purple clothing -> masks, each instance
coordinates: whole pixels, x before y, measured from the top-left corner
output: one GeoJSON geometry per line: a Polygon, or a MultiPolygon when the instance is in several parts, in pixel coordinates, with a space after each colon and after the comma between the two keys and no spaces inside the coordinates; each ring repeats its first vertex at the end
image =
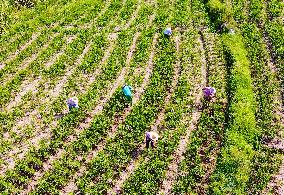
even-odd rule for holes
{"type": "Polygon", "coordinates": [[[69,110],[73,108],[79,108],[78,103],[78,99],[75,97],[71,98],[70,97],[67,101],[67,103],[69,110]]]}
{"type": "Polygon", "coordinates": [[[211,87],[205,87],[203,90],[204,96],[207,97],[214,96],[216,92],[215,88],[211,87]]]}

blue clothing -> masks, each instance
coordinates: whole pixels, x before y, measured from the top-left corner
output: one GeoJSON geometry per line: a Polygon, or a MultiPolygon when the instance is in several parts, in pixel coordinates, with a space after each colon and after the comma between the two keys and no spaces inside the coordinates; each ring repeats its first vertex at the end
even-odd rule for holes
{"type": "Polygon", "coordinates": [[[79,108],[78,103],[78,99],[75,97],[71,98],[70,97],[67,101],[67,104],[70,111],[72,108],[79,108]]]}
{"type": "Polygon", "coordinates": [[[170,36],[172,35],[172,31],[171,28],[167,28],[166,30],[165,28],[164,34],[170,36]]]}
{"type": "Polygon", "coordinates": [[[122,90],[123,90],[124,95],[129,98],[130,97],[132,97],[132,93],[131,90],[132,90],[131,86],[126,86],[128,85],[124,86],[122,90]]]}
{"type": "Polygon", "coordinates": [[[68,104],[69,109],[74,108],[78,108],[80,107],[76,104],[68,104]]]}

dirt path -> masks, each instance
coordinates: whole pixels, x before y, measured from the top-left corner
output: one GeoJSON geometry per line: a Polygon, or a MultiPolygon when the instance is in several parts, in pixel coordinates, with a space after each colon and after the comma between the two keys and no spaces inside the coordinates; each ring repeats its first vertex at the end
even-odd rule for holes
{"type": "Polygon", "coordinates": [[[44,66],[46,69],[51,67],[60,57],[61,56],[65,53],[66,50],[68,45],[74,41],[77,37],[76,35],[70,35],[64,38],[66,42],[66,43],[60,51],[52,56],[50,60],[44,64],[44,66]]]}
{"type": "MultiPolygon", "coordinates": [[[[135,170],[139,165],[142,160],[143,160],[141,156],[140,157],[141,152],[145,149],[145,144],[141,144],[139,147],[138,152],[136,156],[136,158],[132,159],[126,169],[119,177],[119,178],[114,181],[114,186],[110,191],[109,189],[108,194],[119,194],[121,193],[121,189],[124,183],[135,170]]],[[[165,109],[166,107],[169,103],[173,93],[176,88],[180,74],[181,69],[180,66],[180,60],[177,60],[177,62],[174,67],[174,71],[172,83],[172,86],[168,92],[166,97],[165,100],[163,109],[161,111],[158,116],[156,120],[152,125],[150,129],[152,129],[149,131],[158,131],[158,128],[164,120],[165,114],[165,109]]],[[[176,49],[178,55],[180,52],[180,36],[176,36],[175,40],[176,44],[176,49]]]]}
{"type": "Polygon", "coordinates": [[[266,189],[263,190],[261,194],[274,194],[283,195],[284,193],[284,155],[282,158],[282,163],[278,172],[278,173],[273,176],[270,182],[267,186],[266,189]]]}
{"type": "MultiPolygon", "coordinates": [[[[170,194],[178,173],[178,166],[180,163],[184,158],[183,154],[186,150],[186,147],[189,141],[190,136],[192,131],[193,131],[197,128],[197,124],[200,117],[201,113],[197,107],[193,112],[192,114],[192,118],[189,125],[185,136],[183,136],[178,147],[176,151],[173,155],[173,159],[169,166],[165,176],[165,178],[160,189],[159,194],[170,194]]],[[[192,95],[195,97],[195,105],[201,105],[202,92],[202,88],[206,85],[207,75],[207,71],[206,73],[207,67],[206,68],[207,64],[205,57],[204,46],[201,37],[199,37],[198,40],[199,46],[199,50],[201,54],[201,61],[202,65],[201,69],[202,81],[201,83],[195,83],[195,94],[192,95]]]]}
{"type": "MultiPolygon", "coordinates": [[[[279,90],[276,92],[275,101],[275,105],[274,110],[275,118],[279,118],[277,122],[279,126],[278,138],[275,138],[267,143],[266,144],[267,147],[276,149],[284,151],[284,103],[283,105],[284,99],[284,87],[282,82],[281,84],[281,77],[279,69],[277,67],[277,58],[276,54],[273,49],[273,47],[267,32],[266,32],[265,28],[264,23],[262,23],[258,25],[262,33],[263,37],[263,42],[265,43],[266,49],[269,53],[269,59],[267,60],[267,64],[269,67],[272,73],[277,79],[277,85],[279,86],[279,90]]],[[[284,154],[282,157],[282,163],[279,169],[279,172],[272,176],[272,179],[262,193],[264,194],[268,194],[268,191],[272,189],[276,193],[280,195],[284,194],[284,154]]],[[[262,5],[264,6],[263,10],[264,16],[264,18],[268,20],[272,20],[273,19],[267,12],[267,4],[266,2],[262,5]]]]}
{"type": "MultiPolygon", "coordinates": [[[[64,143],[69,145],[74,141],[75,141],[77,136],[84,130],[90,127],[91,126],[92,118],[96,115],[101,112],[106,103],[107,103],[119,86],[121,86],[123,83],[126,72],[127,74],[128,63],[127,67],[124,67],[117,78],[112,87],[105,97],[101,99],[100,103],[98,104],[92,112],[88,113],[88,116],[83,123],[79,125],[79,128],[75,130],[75,132],[76,136],[72,135],[67,138],[67,142],[69,143],[64,143]]],[[[39,180],[44,174],[44,173],[52,168],[52,163],[60,158],[64,152],[64,150],[63,149],[59,149],[59,150],[55,156],[51,156],[49,160],[44,163],[44,170],[39,171],[33,178],[31,183],[28,185],[28,189],[23,192],[22,194],[27,194],[31,192],[36,186],[38,184],[39,180]]],[[[134,49],[136,45],[136,42],[140,33],[137,33],[134,37],[133,44],[131,47],[129,52],[131,55],[129,54],[128,57],[132,58],[132,54],[134,49]]],[[[126,60],[130,63],[130,59],[126,60]]]]}
{"type": "Polygon", "coordinates": [[[128,29],[134,20],[136,19],[141,8],[141,0],[138,0],[138,1],[137,5],[138,4],[136,9],[129,21],[125,24],[126,25],[121,28],[123,29],[118,28],[120,27],[115,28],[115,31],[119,31],[123,30],[128,29]]]}
{"type": "MultiPolygon", "coordinates": [[[[144,91],[150,80],[150,75],[152,74],[153,66],[153,60],[155,53],[155,47],[157,42],[158,34],[155,34],[153,41],[152,48],[152,49],[148,63],[148,67],[147,68],[148,70],[144,78],[143,82],[141,86],[135,93],[132,102],[132,106],[124,110],[124,114],[123,115],[120,119],[116,121],[111,130],[108,134],[107,137],[108,139],[112,139],[115,135],[117,129],[119,125],[120,124],[124,122],[126,118],[130,113],[134,106],[136,105],[144,91]]],[[[81,177],[86,170],[87,166],[87,165],[97,154],[98,153],[104,149],[106,142],[106,138],[105,140],[98,144],[98,145],[95,150],[89,153],[86,160],[79,170],[72,178],[66,186],[62,189],[61,194],[68,194],[77,190],[78,189],[75,183],[76,178],[81,177]]],[[[129,56],[130,54],[132,52],[129,52],[129,56]]]]}
{"type": "Polygon", "coordinates": [[[37,32],[33,34],[31,38],[28,42],[21,46],[20,47],[20,48],[13,53],[14,54],[9,55],[5,61],[5,62],[2,63],[1,69],[3,69],[5,66],[5,64],[9,63],[16,58],[18,54],[24,50],[34,42],[38,37],[41,33],[39,32],[37,32]]]}
{"type": "MultiPolygon", "coordinates": [[[[206,32],[202,32],[203,41],[204,41],[203,45],[207,45],[206,46],[208,69],[208,74],[210,74],[211,70],[213,70],[211,74],[213,74],[218,77],[221,78],[223,77],[224,83],[225,84],[216,91],[220,90],[220,94],[225,92],[226,90],[226,83],[225,85],[226,77],[226,65],[224,59],[220,55],[218,52],[218,39],[217,34],[213,33],[206,32]]],[[[221,146],[221,140],[220,140],[215,137],[213,138],[216,142],[216,147],[212,150],[211,151],[210,157],[206,160],[203,156],[204,152],[208,148],[207,144],[209,143],[205,142],[204,142],[200,148],[198,153],[199,153],[202,160],[202,166],[206,172],[205,174],[199,183],[197,187],[198,189],[198,193],[205,194],[207,194],[208,185],[209,179],[212,174],[216,168],[217,158],[220,152],[221,146]]],[[[220,97],[218,101],[222,101],[224,103],[223,108],[225,109],[227,104],[227,100],[226,98],[222,98],[220,97]]],[[[223,121],[222,126],[223,129],[225,121],[223,121]]]]}

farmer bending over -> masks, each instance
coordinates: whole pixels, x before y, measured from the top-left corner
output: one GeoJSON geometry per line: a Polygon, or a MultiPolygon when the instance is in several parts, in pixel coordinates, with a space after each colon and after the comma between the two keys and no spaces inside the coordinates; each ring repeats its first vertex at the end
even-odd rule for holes
{"type": "Polygon", "coordinates": [[[78,103],[78,98],[76,97],[71,97],[73,98],[69,98],[67,101],[67,105],[70,112],[72,108],[77,108],[75,109],[79,108],[78,103]]]}
{"type": "Polygon", "coordinates": [[[159,136],[156,132],[150,131],[152,132],[146,132],[146,148],[149,148],[149,143],[151,143],[151,147],[154,148],[154,146],[157,141],[159,137],[159,136]]]}
{"type": "Polygon", "coordinates": [[[132,92],[131,91],[133,90],[131,86],[125,85],[124,85],[122,89],[122,90],[128,101],[132,101],[132,92]]]}
{"type": "Polygon", "coordinates": [[[215,96],[216,92],[215,88],[213,87],[205,87],[204,89],[203,87],[203,92],[205,99],[209,100],[209,101],[215,96]]]}
{"type": "Polygon", "coordinates": [[[172,35],[172,31],[170,27],[168,29],[167,27],[164,31],[164,35],[168,36],[168,37],[172,35]]]}

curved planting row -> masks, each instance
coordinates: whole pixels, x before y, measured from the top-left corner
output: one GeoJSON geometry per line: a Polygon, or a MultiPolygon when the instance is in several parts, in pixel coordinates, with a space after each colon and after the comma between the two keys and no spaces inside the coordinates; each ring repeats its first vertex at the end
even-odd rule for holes
{"type": "Polygon", "coordinates": [[[230,90],[229,95],[230,98],[229,103],[229,119],[227,128],[225,130],[223,143],[223,147],[221,149],[221,154],[217,162],[216,169],[211,178],[212,181],[209,186],[212,193],[231,192],[245,193],[247,189],[247,184],[249,180],[250,173],[252,170],[252,163],[256,153],[255,148],[257,148],[260,133],[256,126],[255,115],[255,99],[253,94],[252,81],[250,75],[249,63],[246,51],[244,47],[242,37],[237,34],[235,35],[223,35],[222,40],[225,47],[226,56],[227,60],[227,64],[230,68],[229,79],[229,86],[230,90]]]}
{"type": "MultiPolygon", "coordinates": [[[[279,130],[283,128],[283,123],[280,122],[284,120],[282,112],[281,93],[281,89],[278,77],[279,73],[277,68],[278,66],[270,41],[265,28],[264,27],[268,20],[265,12],[266,6],[271,6],[260,0],[250,1],[248,12],[244,17],[245,23],[238,24],[240,25],[248,53],[248,57],[251,62],[250,68],[251,68],[257,107],[256,117],[257,121],[257,125],[261,130],[262,136],[271,139],[277,134],[279,134],[279,130]]],[[[256,155],[253,163],[254,167],[250,180],[249,185],[250,186],[249,191],[252,193],[257,193],[266,186],[272,173],[279,167],[279,155],[272,150],[266,148],[260,147],[256,155]]],[[[243,12],[239,12],[240,15],[243,12]]]]}
{"type": "MultiPolygon", "coordinates": [[[[249,181],[250,173],[253,169],[252,163],[259,144],[258,142],[260,133],[256,126],[255,113],[255,99],[253,89],[249,62],[247,58],[247,53],[243,43],[243,39],[241,35],[238,33],[223,34],[222,37],[226,58],[226,62],[229,69],[229,95],[228,124],[225,129],[223,142],[220,155],[217,161],[216,168],[210,179],[209,190],[210,193],[228,193],[232,192],[237,193],[246,193],[247,187],[249,181]]],[[[234,27],[234,22],[231,15],[228,12],[228,7],[220,2],[209,1],[206,5],[208,6],[209,14],[213,14],[218,19],[210,18],[218,25],[229,20],[231,27],[234,27]]]]}

